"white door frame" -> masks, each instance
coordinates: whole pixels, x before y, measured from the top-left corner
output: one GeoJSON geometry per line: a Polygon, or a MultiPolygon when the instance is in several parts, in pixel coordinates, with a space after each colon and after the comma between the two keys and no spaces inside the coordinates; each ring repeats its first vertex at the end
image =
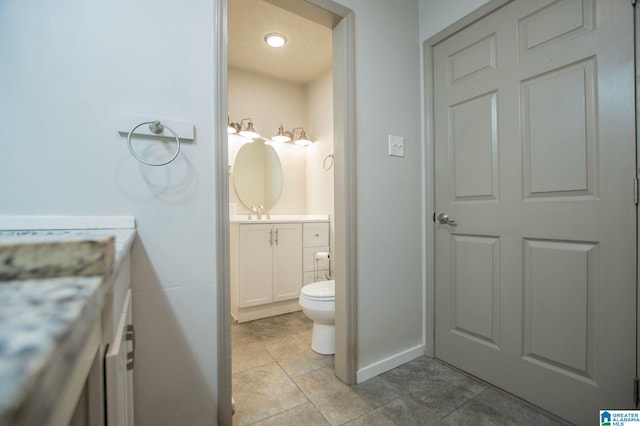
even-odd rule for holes
{"type": "MultiPolygon", "coordinates": [[[[335,255],[336,302],[336,338],[335,375],[349,385],[356,383],[357,354],[356,241],[356,172],[355,91],[355,21],[353,11],[331,0],[304,0],[342,18],[338,44],[334,39],[334,108],[338,105],[338,110],[334,112],[335,146],[335,182],[344,186],[335,188],[335,255]],[[336,100],[336,93],[342,98],[336,100]]],[[[215,219],[216,227],[218,328],[217,332],[218,362],[217,376],[218,392],[218,424],[222,426],[232,426],[231,340],[229,218],[228,150],[226,126],[228,113],[227,108],[227,6],[228,0],[216,0],[214,4],[214,42],[216,70],[214,78],[214,90],[215,98],[214,111],[216,150],[216,196],[217,214],[215,219]]]]}
{"type": "MultiPolygon", "coordinates": [[[[634,8],[634,26],[635,48],[635,60],[636,84],[635,88],[636,100],[636,168],[640,167],[639,136],[639,130],[638,126],[640,122],[640,88],[638,82],[640,82],[640,29],[638,24],[640,21],[640,6],[633,0],[634,8]]],[[[637,296],[636,305],[636,360],[636,379],[640,374],[640,314],[638,310],[640,306],[640,290],[638,281],[640,278],[640,210],[636,206],[637,220],[637,234],[636,257],[637,261],[636,284],[636,292],[637,296]]],[[[638,184],[636,184],[636,196],[638,196],[638,184]]],[[[640,393],[636,388],[636,395],[640,393]]],[[[636,409],[638,405],[638,400],[636,400],[636,409]]],[[[638,169],[635,176],[638,177],[638,169]]]]}
{"type": "MultiPolygon", "coordinates": [[[[434,106],[433,101],[434,85],[432,73],[433,65],[433,47],[440,42],[508,4],[515,0],[492,0],[481,7],[451,25],[430,38],[423,43],[424,113],[425,156],[424,160],[425,168],[425,199],[426,217],[425,232],[426,262],[425,269],[426,289],[425,293],[427,310],[425,314],[426,322],[426,355],[435,358],[435,225],[434,221],[435,203],[435,173],[434,150],[435,146],[434,127],[434,106]]],[[[640,32],[637,24],[640,18],[640,9],[636,5],[635,10],[634,30],[636,43],[636,82],[640,81],[640,32]]],[[[640,91],[636,83],[636,130],[640,121],[640,91]]],[[[640,315],[637,314],[636,337],[637,356],[640,356],[640,315]]],[[[638,245],[636,257],[637,268],[636,283],[637,289],[640,275],[640,263],[637,259],[640,252],[638,245]]],[[[640,155],[638,148],[638,131],[636,131],[636,165],[640,164],[640,155]]],[[[636,311],[640,305],[640,290],[637,290],[637,300],[636,311]]],[[[640,358],[636,363],[636,378],[640,365],[640,358]]],[[[637,228],[638,233],[637,240],[640,245],[640,227],[637,228]]],[[[640,211],[637,211],[638,223],[640,223],[640,211]]],[[[634,4],[635,0],[628,0],[634,4]]]]}

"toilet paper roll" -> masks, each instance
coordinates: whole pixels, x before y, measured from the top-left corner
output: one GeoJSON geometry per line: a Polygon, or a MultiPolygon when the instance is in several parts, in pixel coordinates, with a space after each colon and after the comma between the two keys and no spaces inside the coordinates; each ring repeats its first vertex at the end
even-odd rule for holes
{"type": "Polygon", "coordinates": [[[330,260],[331,258],[331,253],[329,252],[316,252],[315,257],[316,260],[330,260]]]}

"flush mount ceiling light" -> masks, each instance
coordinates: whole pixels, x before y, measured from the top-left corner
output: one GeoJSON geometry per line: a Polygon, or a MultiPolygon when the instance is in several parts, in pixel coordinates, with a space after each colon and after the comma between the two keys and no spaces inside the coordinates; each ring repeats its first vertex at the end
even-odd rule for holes
{"type": "Polygon", "coordinates": [[[283,34],[275,32],[265,34],[264,39],[267,44],[272,47],[277,48],[281,47],[285,45],[287,41],[287,37],[283,34]]]}

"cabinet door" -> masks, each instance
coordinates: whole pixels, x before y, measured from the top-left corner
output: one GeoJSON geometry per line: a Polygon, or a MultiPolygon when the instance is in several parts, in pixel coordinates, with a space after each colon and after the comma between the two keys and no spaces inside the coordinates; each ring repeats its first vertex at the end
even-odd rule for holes
{"type": "Polygon", "coordinates": [[[133,425],[133,342],[128,344],[133,333],[131,327],[132,322],[131,313],[131,290],[128,290],[114,339],[109,345],[105,358],[106,398],[107,426],[126,426],[133,425]]]}
{"type": "Polygon", "coordinates": [[[247,307],[273,302],[272,279],[273,271],[272,248],[275,243],[275,232],[270,224],[255,224],[246,225],[240,225],[239,238],[241,255],[239,261],[239,307],[247,307]]]}
{"type": "Polygon", "coordinates": [[[292,223],[290,224],[274,224],[274,258],[273,291],[274,301],[279,301],[292,299],[299,297],[299,291],[302,285],[302,249],[302,228],[300,223],[292,223]]]}

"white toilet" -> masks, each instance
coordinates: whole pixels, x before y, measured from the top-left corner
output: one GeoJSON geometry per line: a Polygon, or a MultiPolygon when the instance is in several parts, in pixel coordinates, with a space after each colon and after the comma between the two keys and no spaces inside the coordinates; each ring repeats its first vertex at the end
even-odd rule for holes
{"type": "Polygon", "coordinates": [[[335,280],[329,280],[309,284],[302,287],[299,299],[299,304],[307,317],[313,321],[312,340],[312,348],[315,352],[326,355],[334,354],[335,350],[335,329],[334,325],[335,311],[335,280]]]}

